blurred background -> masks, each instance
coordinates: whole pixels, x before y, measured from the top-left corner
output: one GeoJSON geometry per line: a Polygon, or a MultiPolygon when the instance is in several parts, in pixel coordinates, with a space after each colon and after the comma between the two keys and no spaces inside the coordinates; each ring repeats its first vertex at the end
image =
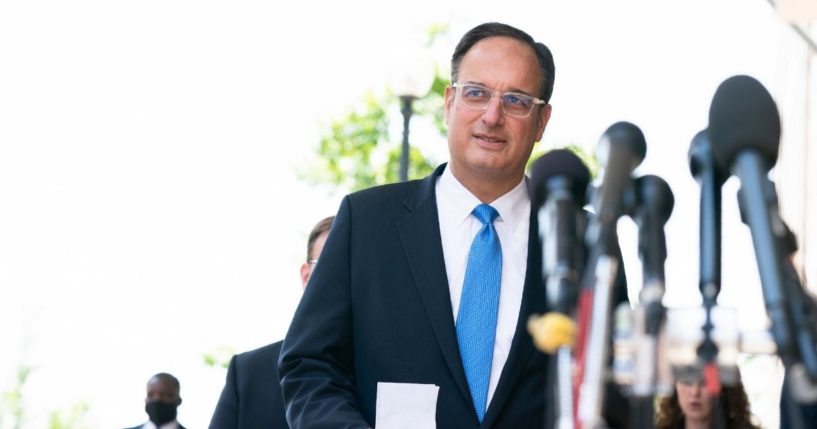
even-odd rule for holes
{"type": "MultiPolygon", "coordinates": [[[[0,359],[0,428],[104,428],[132,426],[144,421],[145,383],[154,372],[170,372],[181,380],[180,422],[190,428],[206,427],[221,390],[229,356],[282,339],[301,294],[298,270],[305,258],[307,233],[318,220],[335,212],[343,194],[366,184],[397,180],[396,164],[402,137],[401,95],[418,97],[410,124],[411,178],[448,159],[446,142],[441,133],[439,91],[449,77],[449,57],[461,34],[480,22],[499,21],[517,26],[552,48],[556,65],[553,116],[538,151],[571,145],[592,155],[599,135],[611,124],[622,119],[639,125],[647,139],[649,153],[635,174],[658,174],[671,185],[677,203],[666,228],[668,247],[666,304],[671,307],[698,305],[698,186],[689,172],[687,153],[692,136],[707,126],[709,103],[720,81],[739,73],[758,78],[776,98],[783,122],[781,157],[771,176],[779,188],[782,215],[800,239],[795,261],[806,283],[817,276],[817,226],[815,151],[817,83],[813,24],[815,16],[802,1],[729,0],[505,1],[468,0],[393,2],[354,0],[344,2],[96,1],[0,1],[0,359]],[[361,157],[353,152],[365,146],[372,151],[361,157]]],[[[718,302],[737,309],[739,325],[748,335],[765,330],[766,318],[750,235],[737,213],[737,179],[730,179],[723,189],[723,289],[718,302]]],[[[740,363],[755,414],[770,428],[776,427],[781,366],[772,355],[744,355],[740,363]]],[[[619,232],[633,298],[641,283],[634,223],[623,219],[619,232]]]]}

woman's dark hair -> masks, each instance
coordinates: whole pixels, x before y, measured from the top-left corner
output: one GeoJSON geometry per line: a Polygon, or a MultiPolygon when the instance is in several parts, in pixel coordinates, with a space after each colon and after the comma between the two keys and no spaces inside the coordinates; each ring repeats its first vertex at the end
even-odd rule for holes
{"type": "MultiPolygon", "coordinates": [[[[757,425],[753,423],[748,400],[743,384],[739,381],[733,386],[723,386],[716,404],[713,408],[710,419],[723,419],[726,429],[759,429],[757,425]]],[[[672,395],[663,398],[659,401],[656,412],[655,429],[669,429],[684,428],[684,417],[677,398],[677,390],[672,395]]]]}

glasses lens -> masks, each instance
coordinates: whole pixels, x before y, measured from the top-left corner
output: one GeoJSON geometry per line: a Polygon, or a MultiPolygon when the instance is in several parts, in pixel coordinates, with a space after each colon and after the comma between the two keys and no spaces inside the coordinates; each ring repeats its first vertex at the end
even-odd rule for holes
{"type": "MultiPolygon", "coordinates": [[[[513,92],[501,94],[503,111],[509,115],[517,117],[525,117],[529,115],[533,106],[533,98],[525,94],[513,92]]],[[[460,87],[461,89],[461,100],[468,107],[476,109],[485,109],[488,105],[493,95],[493,90],[477,85],[464,85],[460,87]]]]}
{"type": "Polygon", "coordinates": [[[505,93],[502,98],[502,103],[505,113],[514,116],[523,117],[529,114],[533,105],[533,101],[531,97],[524,94],[516,93],[505,93]]]}
{"type": "Polygon", "coordinates": [[[482,109],[486,107],[490,101],[492,94],[490,90],[479,86],[469,85],[462,86],[461,95],[462,101],[469,107],[478,109],[482,109]]]}

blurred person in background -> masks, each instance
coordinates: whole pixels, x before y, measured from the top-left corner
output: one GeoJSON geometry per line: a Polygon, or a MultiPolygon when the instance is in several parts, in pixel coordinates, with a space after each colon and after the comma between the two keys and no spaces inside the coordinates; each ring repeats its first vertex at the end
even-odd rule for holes
{"type": "Polygon", "coordinates": [[[739,429],[758,429],[759,427],[753,423],[749,403],[742,383],[739,377],[736,384],[732,386],[723,385],[719,396],[715,396],[709,393],[699,371],[694,374],[685,374],[676,381],[674,393],[670,396],[662,398],[657,406],[655,429],[697,429],[716,428],[739,429]]]}
{"type": "Polygon", "coordinates": [[[180,384],[177,378],[168,373],[158,373],[150,378],[147,384],[147,392],[145,400],[145,410],[148,415],[149,420],[143,424],[127,429],[186,429],[176,420],[177,414],[177,408],[182,402],[180,395],[180,384]]]}
{"type": "MultiPolygon", "coordinates": [[[[226,381],[209,426],[210,429],[271,429],[288,428],[278,375],[278,359],[282,343],[280,341],[254,350],[236,355],[230,361],[226,381]]],[[[305,288],[311,276],[312,270],[318,259],[330,230],[334,217],[327,217],[318,222],[313,228],[309,235],[305,262],[301,265],[300,272],[303,288],[305,288]]]]}

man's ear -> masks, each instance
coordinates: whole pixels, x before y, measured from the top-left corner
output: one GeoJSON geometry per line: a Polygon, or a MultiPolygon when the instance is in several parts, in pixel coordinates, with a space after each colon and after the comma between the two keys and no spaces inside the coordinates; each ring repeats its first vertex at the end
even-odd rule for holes
{"type": "Polygon", "coordinates": [[[305,288],[312,271],[312,267],[308,262],[304,262],[306,263],[303,263],[300,269],[300,275],[302,283],[302,288],[306,289],[305,288]]]}
{"type": "Polygon", "coordinates": [[[537,116],[535,124],[536,130],[536,139],[533,141],[541,141],[544,131],[550,119],[552,111],[552,107],[549,103],[545,105],[543,105],[537,116]]]}
{"type": "Polygon", "coordinates": [[[449,125],[450,112],[453,105],[454,97],[456,92],[454,88],[449,85],[446,87],[444,95],[444,116],[445,124],[449,125]]]}

